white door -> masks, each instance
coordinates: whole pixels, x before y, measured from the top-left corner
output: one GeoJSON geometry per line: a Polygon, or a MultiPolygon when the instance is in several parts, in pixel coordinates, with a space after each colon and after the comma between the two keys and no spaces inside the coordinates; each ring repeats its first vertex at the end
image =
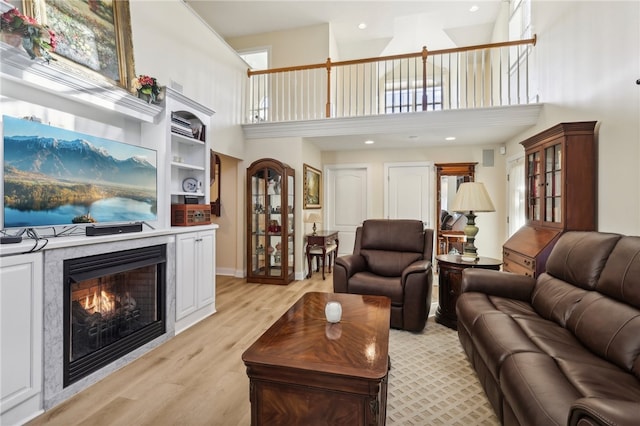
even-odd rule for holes
{"type": "Polygon", "coordinates": [[[423,221],[428,228],[433,228],[433,205],[435,197],[432,181],[433,167],[431,163],[395,163],[393,164],[385,164],[385,217],[392,219],[415,219],[423,221]]]}
{"type": "Polygon", "coordinates": [[[339,249],[338,256],[352,253],[355,240],[355,230],[368,216],[368,192],[369,188],[368,181],[369,170],[367,165],[342,165],[340,166],[325,166],[325,205],[326,223],[327,229],[339,231],[339,249]]]}
{"type": "Polygon", "coordinates": [[[507,171],[508,191],[507,195],[508,205],[508,236],[513,235],[518,229],[524,225],[526,220],[525,215],[525,174],[524,155],[507,160],[507,171]]]}

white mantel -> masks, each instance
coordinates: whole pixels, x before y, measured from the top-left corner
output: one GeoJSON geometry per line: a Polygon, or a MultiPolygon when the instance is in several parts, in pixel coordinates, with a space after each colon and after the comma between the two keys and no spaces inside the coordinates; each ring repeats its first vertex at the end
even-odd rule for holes
{"type": "Polygon", "coordinates": [[[0,75],[2,86],[16,84],[24,90],[26,87],[49,93],[66,100],[106,112],[120,115],[136,121],[151,123],[155,122],[162,110],[162,106],[146,103],[125,90],[107,82],[98,80],[90,74],[83,75],[80,70],[71,70],[53,61],[48,64],[41,59],[31,60],[23,49],[14,47],[0,41],[0,55],[2,59],[0,69],[0,75]]]}

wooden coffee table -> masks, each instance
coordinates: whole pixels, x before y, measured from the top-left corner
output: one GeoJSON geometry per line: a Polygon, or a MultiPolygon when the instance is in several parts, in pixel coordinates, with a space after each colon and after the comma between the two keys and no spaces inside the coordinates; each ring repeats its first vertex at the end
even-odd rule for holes
{"type": "Polygon", "coordinates": [[[310,292],[304,295],[251,346],[242,355],[250,381],[251,425],[313,425],[317,424],[346,425],[384,425],[386,420],[387,377],[389,365],[388,352],[390,313],[390,301],[387,297],[310,292]],[[334,300],[342,303],[342,319],[337,325],[326,322],[324,311],[326,303],[334,300]]]}

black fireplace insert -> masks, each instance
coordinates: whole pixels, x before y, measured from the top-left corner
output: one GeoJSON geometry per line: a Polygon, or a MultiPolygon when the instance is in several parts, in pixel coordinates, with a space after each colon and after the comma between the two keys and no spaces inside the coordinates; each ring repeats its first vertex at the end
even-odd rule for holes
{"type": "Polygon", "coordinates": [[[63,382],[65,387],[88,375],[165,333],[165,289],[166,244],[64,260],[64,373],[63,382]]]}

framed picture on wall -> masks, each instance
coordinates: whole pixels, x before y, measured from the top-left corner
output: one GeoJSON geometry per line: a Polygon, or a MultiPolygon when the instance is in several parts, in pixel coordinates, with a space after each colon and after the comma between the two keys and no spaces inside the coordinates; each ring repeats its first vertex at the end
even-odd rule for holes
{"type": "Polygon", "coordinates": [[[318,209],[322,208],[322,171],[312,167],[307,164],[303,164],[304,179],[303,184],[303,209],[318,209]]]}
{"type": "Polygon", "coordinates": [[[57,61],[55,66],[85,75],[92,79],[103,81],[128,89],[135,74],[129,4],[129,0],[24,0],[24,9],[44,25],[48,26],[56,34],[57,46],[52,55],[57,61]]]}

